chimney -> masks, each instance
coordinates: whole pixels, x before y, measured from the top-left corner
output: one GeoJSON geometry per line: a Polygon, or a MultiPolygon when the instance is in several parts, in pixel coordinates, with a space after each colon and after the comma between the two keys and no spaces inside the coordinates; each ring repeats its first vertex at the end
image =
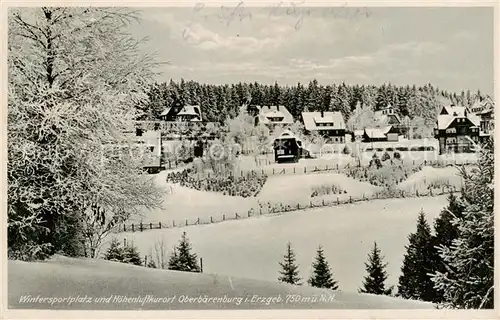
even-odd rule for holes
{"type": "Polygon", "coordinates": [[[325,111],[321,110],[321,118],[325,117],[324,116],[324,112],[325,111]]]}
{"type": "Polygon", "coordinates": [[[280,107],[281,106],[277,105],[277,111],[280,111],[280,107]]]}

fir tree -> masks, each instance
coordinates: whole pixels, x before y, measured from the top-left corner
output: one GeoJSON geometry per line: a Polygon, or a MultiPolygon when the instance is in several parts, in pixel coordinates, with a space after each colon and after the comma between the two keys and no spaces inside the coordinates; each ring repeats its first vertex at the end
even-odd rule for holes
{"type": "Polygon", "coordinates": [[[435,273],[435,265],[438,259],[438,255],[437,250],[434,246],[435,240],[431,233],[431,229],[426,220],[424,212],[422,210],[418,217],[417,224],[417,228],[416,232],[409,235],[409,245],[405,247],[407,251],[404,257],[402,269],[402,274],[399,278],[398,295],[404,298],[435,302],[439,299],[430,274],[435,273]]]}
{"type": "Polygon", "coordinates": [[[451,222],[457,218],[461,218],[464,210],[464,207],[460,200],[452,192],[448,197],[448,206],[441,211],[440,215],[436,219],[434,223],[434,227],[436,240],[436,245],[449,247],[454,239],[458,236],[458,227],[451,222]]]}
{"type": "Polygon", "coordinates": [[[127,244],[123,249],[123,262],[126,263],[135,265],[142,266],[143,263],[140,257],[138,250],[136,246],[132,244],[127,244]]]}
{"type": "Polygon", "coordinates": [[[312,265],[313,269],[313,273],[308,281],[309,284],[314,287],[331,289],[332,290],[337,290],[338,288],[337,281],[334,280],[333,276],[328,263],[325,258],[323,252],[323,247],[319,246],[315,260],[312,265]]]}
{"type": "Polygon", "coordinates": [[[281,276],[277,279],[281,282],[289,283],[291,284],[300,285],[301,278],[299,276],[298,266],[296,264],[295,254],[291,246],[290,242],[288,242],[287,247],[287,251],[284,257],[284,261],[279,263],[282,269],[280,272],[281,276]]]}
{"type": "Polygon", "coordinates": [[[177,252],[177,248],[174,248],[172,254],[169,259],[168,264],[168,269],[171,270],[180,270],[179,263],[179,257],[177,252]]]}
{"type": "Polygon", "coordinates": [[[119,241],[115,238],[113,238],[111,242],[109,247],[104,255],[104,259],[107,260],[121,262],[124,260],[124,250],[119,241]]]}
{"type": "Polygon", "coordinates": [[[464,178],[464,189],[462,193],[464,208],[462,216],[452,221],[458,230],[458,235],[451,245],[441,248],[440,255],[446,266],[446,272],[437,271],[433,279],[437,288],[444,293],[444,306],[459,308],[494,308],[494,216],[493,210],[494,186],[494,168],[493,141],[491,140],[481,151],[477,166],[469,172],[462,170],[462,174],[464,178]]]}
{"type": "Polygon", "coordinates": [[[374,246],[372,250],[368,256],[368,261],[365,265],[368,275],[364,277],[363,286],[358,292],[367,293],[381,295],[391,295],[392,291],[392,287],[388,288],[385,287],[385,282],[387,278],[387,273],[385,270],[387,263],[383,263],[383,256],[381,256],[381,251],[377,245],[374,241],[374,246]]]}
{"type": "Polygon", "coordinates": [[[173,270],[192,272],[202,272],[198,264],[197,257],[196,253],[191,253],[192,248],[190,243],[187,237],[186,232],[184,232],[180,241],[179,245],[175,248],[172,256],[169,261],[169,265],[168,269],[173,270]]]}

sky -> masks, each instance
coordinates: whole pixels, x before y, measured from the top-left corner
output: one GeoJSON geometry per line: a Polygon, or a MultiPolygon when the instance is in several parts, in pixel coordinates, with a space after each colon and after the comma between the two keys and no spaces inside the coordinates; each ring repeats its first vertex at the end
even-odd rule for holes
{"type": "Polygon", "coordinates": [[[240,82],[256,82],[267,84],[293,85],[299,82],[306,84],[313,79],[324,85],[344,82],[348,84],[369,84],[422,85],[430,83],[443,89],[454,91],[469,90],[493,94],[494,54],[493,9],[484,7],[468,8],[443,7],[439,8],[342,8],[338,7],[314,8],[303,7],[300,3],[280,6],[278,2],[272,5],[257,7],[249,7],[242,3],[225,7],[209,7],[201,5],[171,8],[142,8],[140,22],[130,26],[130,32],[137,37],[149,37],[143,48],[145,52],[154,53],[159,60],[168,63],[160,67],[158,81],[164,81],[185,79],[214,84],[228,84],[240,82]]]}

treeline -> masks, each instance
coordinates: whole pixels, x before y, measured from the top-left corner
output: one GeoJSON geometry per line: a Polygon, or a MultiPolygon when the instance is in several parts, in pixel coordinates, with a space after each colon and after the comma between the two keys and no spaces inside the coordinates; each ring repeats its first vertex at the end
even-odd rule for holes
{"type": "Polygon", "coordinates": [[[285,105],[296,120],[300,120],[301,111],[341,111],[347,121],[357,103],[378,110],[390,103],[400,116],[418,117],[434,121],[436,108],[444,104],[471,105],[477,98],[483,99],[488,96],[480,92],[463,91],[459,93],[442,90],[430,84],[423,86],[396,86],[390,83],[379,86],[369,85],[348,85],[344,83],[323,85],[314,80],[305,85],[300,83],[292,86],[284,86],[277,83],[273,85],[265,85],[257,83],[241,83],[229,85],[210,85],[182,79],[178,82],[172,81],[152,84],[148,93],[149,102],[142,107],[143,119],[157,119],[166,106],[170,106],[176,98],[183,103],[201,105],[203,120],[222,123],[229,117],[233,118],[238,114],[239,108],[242,104],[249,102],[256,105],[285,105]]]}

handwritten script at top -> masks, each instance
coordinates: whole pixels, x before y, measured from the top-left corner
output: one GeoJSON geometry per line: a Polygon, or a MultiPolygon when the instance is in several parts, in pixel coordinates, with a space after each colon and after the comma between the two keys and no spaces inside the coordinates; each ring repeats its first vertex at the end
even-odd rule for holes
{"type": "Polygon", "coordinates": [[[292,1],[288,2],[280,1],[269,6],[262,8],[251,7],[247,9],[244,2],[240,1],[236,6],[221,6],[215,14],[211,9],[214,7],[206,7],[203,2],[197,2],[193,8],[193,12],[202,15],[205,20],[215,17],[224,25],[229,26],[237,21],[242,22],[245,20],[252,20],[252,12],[259,14],[263,14],[269,17],[282,16],[290,16],[296,18],[294,25],[295,30],[300,29],[306,17],[313,16],[321,16],[326,18],[339,19],[347,19],[351,20],[371,17],[372,13],[369,8],[328,7],[319,7],[313,8],[309,7],[305,7],[305,1],[292,1]]]}

